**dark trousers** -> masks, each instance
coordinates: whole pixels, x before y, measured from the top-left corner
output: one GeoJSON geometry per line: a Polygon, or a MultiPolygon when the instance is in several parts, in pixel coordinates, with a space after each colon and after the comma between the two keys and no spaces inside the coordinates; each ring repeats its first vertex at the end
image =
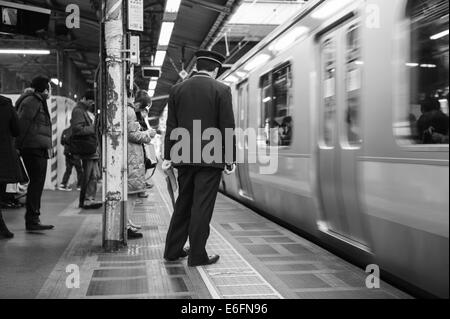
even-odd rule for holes
{"type": "Polygon", "coordinates": [[[189,262],[194,263],[203,263],[208,259],[208,255],[206,251],[206,243],[210,233],[210,224],[220,183],[222,170],[217,168],[199,167],[190,167],[187,166],[178,168],[178,173],[179,195],[175,205],[175,209],[170,224],[167,235],[164,257],[170,259],[179,257],[188,238],[190,245],[189,262]]]}
{"type": "Polygon", "coordinates": [[[97,181],[98,177],[96,173],[98,169],[98,159],[82,159],[83,171],[83,175],[81,184],[81,188],[79,200],[79,206],[83,206],[86,199],[90,199],[94,200],[96,195],[97,187],[97,181]]]}
{"type": "Polygon", "coordinates": [[[30,180],[27,191],[25,219],[27,223],[32,223],[39,222],[41,203],[41,199],[45,182],[47,170],[47,164],[48,162],[46,150],[24,150],[22,153],[22,157],[30,180]]]}
{"type": "Polygon", "coordinates": [[[65,154],[66,164],[66,170],[63,177],[62,184],[66,186],[72,173],[73,168],[75,167],[77,175],[77,186],[81,188],[83,170],[81,160],[79,157],[68,154],[66,156],[65,154]]]}
{"type": "MultiPolygon", "coordinates": [[[[0,203],[2,202],[4,197],[6,193],[6,189],[7,185],[8,184],[0,183],[0,203]]],[[[1,211],[1,206],[0,209],[1,211]]]]}

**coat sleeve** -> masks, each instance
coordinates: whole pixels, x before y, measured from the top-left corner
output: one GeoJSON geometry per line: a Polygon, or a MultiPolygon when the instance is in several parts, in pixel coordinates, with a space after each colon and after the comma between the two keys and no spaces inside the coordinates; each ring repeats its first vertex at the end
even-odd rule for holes
{"type": "Polygon", "coordinates": [[[234,133],[235,127],[235,121],[233,109],[232,100],[231,90],[228,86],[226,90],[220,97],[219,114],[219,126],[222,136],[222,144],[224,157],[226,163],[232,163],[236,162],[236,138],[234,133]],[[231,129],[232,135],[229,132],[227,137],[227,132],[231,129]],[[232,150],[229,149],[232,144],[232,150]],[[230,144],[227,148],[227,143],[230,144]]]}
{"type": "Polygon", "coordinates": [[[128,107],[127,110],[127,131],[128,141],[129,143],[138,144],[147,144],[151,142],[151,138],[148,134],[148,133],[141,131],[141,127],[139,123],[136,118],[135,112],[132,108],[128,107]]]}
{"type": "Polygon", "coordinates": [[[176,116],[175,104],[174,100],[174,96],[173,89],[170,93],[168,105],[168,115],[166,123],[165,141],[164,146],[164,159],[167,160],[171,160],[171,156],[170,155],[173,144],[174,146],[174,141],[170,139],[170,136],[173,130],[178,127],[178,122],[176,116]]]}
{"type": "Polygon", "coordinates": [[[12,136],[14,137],[18,137],[20,134],[20,128],[19,119],[18,115],[13,107],[12,103],[10,100],[9,107],[11,113],[10,126],[10,131],[12,136]]]}
{"type": "Polygon", "coordinates": [[[96,134],[94,125],[87,125],[83,111],[83,110],[78,107],[77,107],[73,110],[72,115],[71,123],[72,127],[72,132],[73,136],[85,136],[94,135],[96,134]]]}
{"type": "Polygon", "coordinates": [[[36,116],[40,110],[40,103],[35,102],[37,101],[31,96],[24,99],[20,105],[18,112],[19,128],[20,133],[17,139],[16,144],[19,148],[23,145],[23,141],[31,126],[36,116]]]}

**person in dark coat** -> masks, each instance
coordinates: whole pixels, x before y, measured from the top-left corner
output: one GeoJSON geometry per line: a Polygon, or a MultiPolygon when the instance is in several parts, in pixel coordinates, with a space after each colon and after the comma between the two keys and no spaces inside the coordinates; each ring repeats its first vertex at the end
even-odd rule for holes
{"type": "Polygon", "coordinates": [[[48,160],[52,155],[52,125],[47,103],[50,92],[49,79],[42,76],[38,76],[32,80],[32,86],[34,92],[25,93],[20,97],[16,103],[16,108],[18,112],[20,127],[20,134],[16,141],[16,147],[21,154],[30,179],[27,192],[25,221],[26,219],[26,229],[30,231],[36,231],[53,229],[54,226],[41,224],[40,217],[41,200],[47,172],[47,166],[48,160]]]}
{"type": "Polygon", "coordinates": [[[428,98],[421,102],[421,110],[423,114],[420,117],[417,122],[417,130],[419,133],[423,144],[447,144],[449,139],[449,117],[442,112],[440,103],[438,99],[434,98],[428,98]]]}
{"type": "Polygon", "coordinates": [[[83,175],[79,200],[79,207],[86,209],[97,209],[101,207],[102,203],[95,200],[97,189],[97,181],[101,176],[99,168],[99,163],[100,155],[98,147],[98,138],[95,123],[95,95],[93,90],[86,91],[81,100],[73,110],[71,121],[72,132],[71,143],[73,146],[74,140],[78,140],[78,150],[70,149],[73,153],[81,158],[83,166],[83,175]],[[91,150],[85,154],[80,152],[85,150],[91,150]]]}
{"type": "MultiPolygon", "coordinates": [[[[19,162],[19,158],[14,145],[14,138],[18,136],[20,131],[18,117],[13,107],[11,100],[0,95],[0,201],[4,196],[7,184],[21,182],[22,176],[19,162]]],[[[12,238],[14,235],[8,229],[3,219],[0,206],[0,238],[12,238]]]]}
{"type": "Polygon", "coordinates": [[[215,79],[225,58],[218,53],[210,51],[200,51],[196,53],[197,59],[197,73],[189,79],[173,87],[170,92],[168,107],[168,115],[166,127],[163,169],[168,170],[172,165],[178,169],[179,194],[167,234],[164,257],[169,262],[188,255],[188,265],[192,267],[216,263],[219,259],[218,255],[207,256],[206,245],[210,230],[210,224],[223,170],[226,166],[228,171],[234,170],[235,154],[235,141],[232,135],[233,148],[231,152],[226,146],[225,139],[227,128],[233,133],[235,128],[231,91],[229,87],[215,79]],[[179,149],[175,146],[184,141],[171,139],[171,133],[181,133],[189,132],[188,140],[183,144],[190,149],[179,149]],[[202,133],[210,129],[221,133],[221,138],[202,140],[202,133]],[[214,153],[212,159],[202,155],[204,149],[213,144],[214,153]],[[183,249],[188,237],[190,245],[189,251],[183,249]],[[199,124],[201,125],[201,133],[196,132],[199,124]]]}
{"type": "Polygon", "coordinates": [[[77,175],[77,189],[81,191],[81,184],[83,176],[83,172],[81,160],[77,155],[72,154],[70,147],[70,140],[72,133],[72,128],[71,126],[64,130],[61,136],[61,143],[64,147],[64,151],[66,167],[66,170],[63,177],[62,182],[58,189],[64,191],[71,191],[71,189],[68,185],[69,180],[72,173],[73,168],[75,167],[77,175]]]}

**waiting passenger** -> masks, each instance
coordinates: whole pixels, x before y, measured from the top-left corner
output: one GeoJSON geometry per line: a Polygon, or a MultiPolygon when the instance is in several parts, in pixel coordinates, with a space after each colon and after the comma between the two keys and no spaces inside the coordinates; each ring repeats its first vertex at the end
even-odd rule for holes
{"type": "Polygon", "coordinates": [[[65,162],[66,166],[66,170],[63,177],[61,185],[59,186],[59,190],[67,191],[71,191],[71,189],[68,185],[69,180],[72,173],[73,168],[75,167],[77,175],[77,190],[81,190],[81,184],[83,176],[83,172],[81,160],[77,155],[71,153],[70,146],[70,140],[72,133],[72,126],[64,130],[61,136],[61,143],[64,147],[65,162]]]}
{"type": "MultiPolygon", "coordinates": [[[[23,178],[19,164],[19,159],[14,144],[13,138],[18,136],[20,130],[18,117],[13,107],[11,100],[0,95],[0,203],[5,194],[7,184],[21,182],[23,178]]],[[[0,206],[0,238],[11,238],[15,235],[9,231],[4,221],[0,206]]]]}
{"type": "Polygon", "coordinates": [[[417,122],[417,128],[421,138],[423,144],[447,144],[449,141],[449,117],[442,112],[441,108],[440,103],[437,99],[433,98],[428,98],[421,103],[421,107],[422,115],[417,122]]]}
{"type": "Polygon", "coordinates": [[[72,135],[70,139],[70,149],[71,153],[80,157],[82,161],[83,169],[83,176],[81,184],[81,189],[79,199],[79,207],[86,209],[97,209],[101,207],[102,203],[95,200],[97,189],[97,181],[101,176],[99,166],[99,159],[98,140],[95,122],[95,96],[93,90],[88,90],[72,112],[71,124],[72,130],[72,135]]]}
{"type": "Polygon", "coordinates": [[[47,167],[48,159],[53,157],[52,144],[52,127],[50,115],[47,104],[51,89],[49,79],[42,76],[38,76],[32,80],[32,87],[35,91],[25,93],[20,97],[16,103],[16,108],[18,112],[20,127],[20,134],[16,141],[16,147],[21,153],[30,181],[28,186],[26,204],[26,212],[25,217],[27,230],[32,231],[49,230],[55,227],[52,225],[42,225],[40,219],[41,200],[47,172],[47,167]]]}
{"type": "Polygon", "coordinates": [[[291,144],[292,134],[292,116],[288,116],[283,119],[283,120],[279,130],[280,140],[280,145],[283,146],[288,146],[291,144]]]}
{"type": "MultiPolygon", "coordinates": [[[[136,115],[138,121],[141,126],[141,131],[149,131],[153,130],[149,123],[148,115],[148,111],[152,104],[152,99],[145,90],[140,90],[136,95],[135,103],[136,115]]],[[[154,149],[153,144],[143,145],[144,149],[144,160],[146,171],[146,188],[150,189],[154,186],[149,175],[149,173],[156,164],[156,156],[154,149]]],[[[144,191],[144,197],[147,197],[144,191]]]]}
{"type": "Polygon", "coordinates": [[[128,138],[128,200],[127,204],[128,218],[127,234],[129,239],[134,239],[141,238],[144,236],[137,230],[142,227],[133,223],[131,219],[131,214],[137,195],[146,191],[145,180],[144,144],[149,144],[155,135],[155,131],[151,130],[145,132],[141,130],[141,126],[137,120],[135,106],[134,108],[132,93],[128,92],[127,122],[128,132],[127,131],[128,138]]]}

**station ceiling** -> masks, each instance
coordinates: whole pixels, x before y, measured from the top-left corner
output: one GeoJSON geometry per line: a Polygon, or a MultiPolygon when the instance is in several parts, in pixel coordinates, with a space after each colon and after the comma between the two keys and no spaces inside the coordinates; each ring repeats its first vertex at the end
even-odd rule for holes
{"type": "MultiPolygon", "coordinates": [[[[213,49],[227,56],[226,64],[232,64],[246,53],[289,16],[296,12],[305,1],[295,0],[181,0],[181,3],[167,53],[155,91],[155,101],[150,112],[157,117],[166,106],[166,97],[171,86],[182,80],[178,74],[183,69],[189,72],[194,65],[194,53],[200,49],[213,49]]],[[[0,48],[26,48],[58,50],[66,55],[72,61],[87,84],[93,85],[95,73],[99,63],[101,0],[6,0],[4,1],[50,9],[52,13],[48,29],[33,36],[4,34],[0,33],[0,48]],[[72,3],[80,7],[81,23],[79,29],[67,29],[64,24],[67,16],[66,7],[72,3]]],[[[158,46],[159,35],[164,15],[166,0],[144,0],[144,32],[140,33],[141,39],[141,65],[151,65],[158,46]]],[[[41,56],[7,55],[1,56],[0,67],[13,71],[21,78],[28,81],[37,74],[44,74],[53,78],[57,77],[57,61],[56,54],[41,56]]],[[[135,70],[135,83],[142,89],[148,89],[149,79],[143,79],[141,70],[138,66],[135,70]]]]}

